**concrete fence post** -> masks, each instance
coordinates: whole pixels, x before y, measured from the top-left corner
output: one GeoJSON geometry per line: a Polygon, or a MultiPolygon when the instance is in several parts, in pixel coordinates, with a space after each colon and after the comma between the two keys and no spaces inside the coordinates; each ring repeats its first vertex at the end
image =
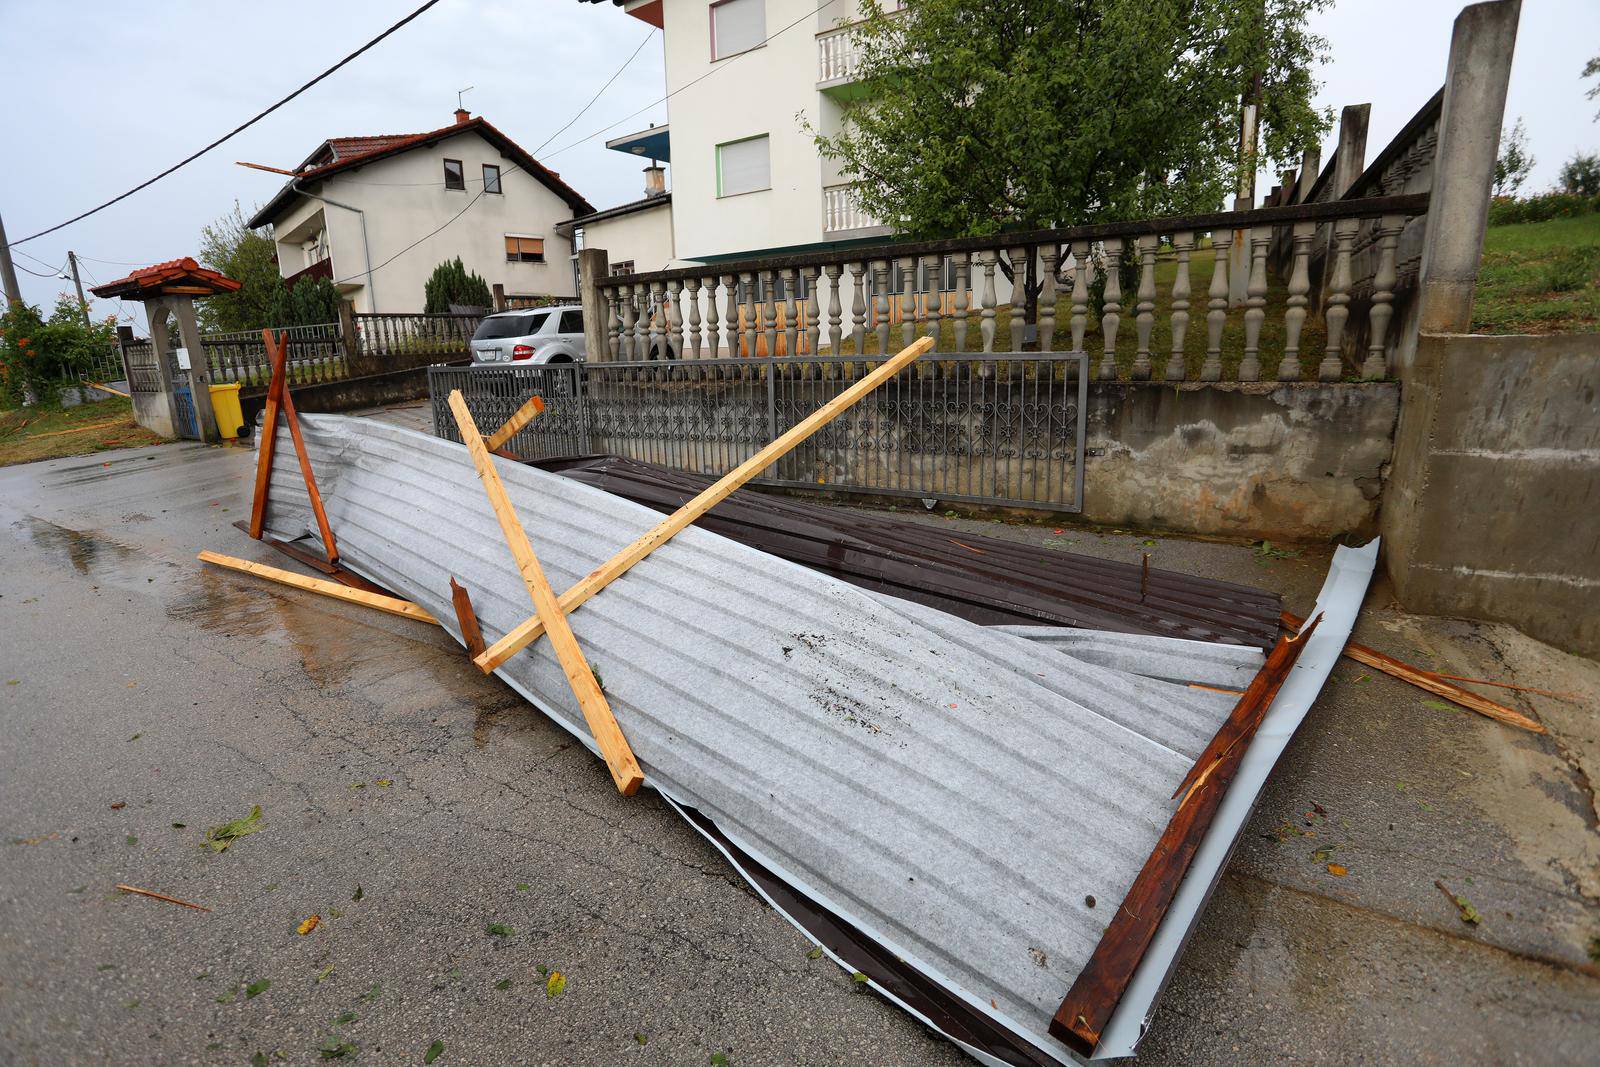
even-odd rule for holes
{"type": "Polygon", "coordinates": [[[118,325],[116,331],[119,354],[123,371],[123,380],[127,383],[130,396],[133,390],[131,370],[128,360],[127,349],[134,341],[134,332],[132,326],[118,325]]]}
{"type": "Polygon", "coordinates": [[[495,282],[492,286],[492,299],[493,309],[496,313],[505,311],[508,307],[504,284],[495,282]]]}
{"type": "Polygon", "coordinates": [[[580,292],[583,315],[586,360],[592,362],[607,361],[610,357],[607,333],[606,297],[599,284],[609,273],[608,252],[600,248],[585,248],[578,252],[580,292]]]}
{"type": "Polygon", "coordinates": [[[338,307],[340,337],[345,356],[348,361],[354,362],[359,354],[359,346],[354,317],[355,311],[353,301],[341,300],[338,307]]]}
{"type": "MultiPolygon", "coordinates": [[[[1327,199],[1336,200],[1344,197],[1364,170],[1371,107],[1370,103],[1347,105],[1342,109],[1332,165],[1331,188],[1327,199]]],[[[1322,235],[1322,267],[1317,286],[1315,307],[1319,311],[1326,308],[1337,250],[1336,225],[1327,224],[1322,235]]]]}
{"type": "Polygon", "coordinates": [[[1492,0],[1464,8],[1454,23],[1441,115],[1428,222],[1420,264],[1419,325],[1421,333],[1465,333],[1470,327],[1473,299],[1487,223],[1487,216],[1522,0],[1492,0]]]}
{"type": "Polygon", "coordinates": [[[190,359],[189,380],[192,404],[200,439],[209,444],[220,443],[221,437],[216,420],[210,394],[211,377],[209,356],[203,344],[192,299],[187,296],[169,298],[173,314],[177,322],[180,338],[190,359]]]}

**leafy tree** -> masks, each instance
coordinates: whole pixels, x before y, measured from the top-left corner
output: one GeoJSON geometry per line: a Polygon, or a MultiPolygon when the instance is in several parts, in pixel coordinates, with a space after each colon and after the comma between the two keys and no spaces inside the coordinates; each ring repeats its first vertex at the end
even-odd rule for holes
{"type": "MultiPolygon", "coordinates": [[[[1588,60],[1580,76],[1585,79],[1600,75],[1600,54],[1588,60]]],[[[1588,90],[1585,95],[1589,99],[1600,98],[1600,85],[1596,85],[1588,90]]],[[[1595,121],[1600,121],[1600,113],[1597,113],[1595,121]]]]}
{"type": "Polygon", "coordinates": [[[443,262],[436,267],[425,287],[425,313],[431,314],[446,313],[452,304],[486,308],[492,306],[493,300],[489,286],[481,276],[465,269],[462,259],[458,257],[452,261],[443,262]]]}
{"type": "Polygon", "coordinates": [[[0,319],[0,402],[12,407],[29,395],[42,404],[55,403],[60,385],[78,376],[94,357],[115,349],[115,317],[85,325],[81,307],[75,297],[62,293],[49,317],[45,318],[38,307],[15,301],[0,319]]]}
{"type": "Polygon", "coordinates": [[[1331,113],[1314,108],[1312,68],[1327,51],[1327,42],[1306,29],[1307,14],[1325,7],[1329,0],[921,0],[903,13],[875,9],[859,28],[862,72],[872,91],[846,109],[839,132],[815,137],[820,148],[855,183],[863,208],[912,236],[985,236],[1012,227],[1047,227],[1214,209],[1231,195],[1241,169],[1293,163],[1331,125],[1331,113]],[[1260,104],[1259,141],[1255,159],[1239,160],[1239,114],[1243,102],[1260,104]]]}
{"type": "Polygon", "coordinates": [[[1559,174],[1559,184],[1562,192],[1588,197],[1600,196],[1600,154],[1587,154],[1579,152],[1563,166],[1559,174]]]}
{"type": "Polygon", "coordinates": [[[1514,196],[1529,177],[1536,160],[1527,150],[1527,138],[1524,121],[1520,116],[1509,131],[1503,130],[1494,171],[1493,196],[1514,196]]]}
{"type": "Polygon", "coordinates": [[[201,230],[199,262],[243,284],[237,292],[207,298],[197,303],[197,313],[202,329],[207,332],[250,330],[282,324],[274,320],[272,312],[274,302],[284,287],[279,273],[274,242],[262,233],[250,229],[237,200],[231,210],[201,230]]]}
{"type": "Polygon", "coordinates": [[[270,302],[268,312],[270,326],[277,327],[304,326],[335,323],[339,320],[340,295],[331,280],[324,278],[301,278],[291,288],[279,281],[270,302]]]}

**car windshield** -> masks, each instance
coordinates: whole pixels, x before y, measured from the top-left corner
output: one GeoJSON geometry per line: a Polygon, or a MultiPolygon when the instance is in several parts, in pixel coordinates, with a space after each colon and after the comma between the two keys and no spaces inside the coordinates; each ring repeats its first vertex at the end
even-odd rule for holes
{"type": "Polygon", "coordinates": [[[538,332],[549,313],[542,312],[537,314],[492,316],[483,320],[474,335],[474,340],[499,339],[529,335],[538,332]]]}

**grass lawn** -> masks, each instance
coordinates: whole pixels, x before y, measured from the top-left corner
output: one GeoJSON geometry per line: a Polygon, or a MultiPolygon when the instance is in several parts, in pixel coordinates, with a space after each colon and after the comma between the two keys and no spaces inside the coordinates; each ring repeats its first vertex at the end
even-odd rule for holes
{"type": "Polygon", "coordinates": [[[111,397],[105,400],[63,409],[24,408],[0,411],[0,466],[93,453],[107,450],[161,443],[164,439],[138,426],[134,421],[130,401],[120,397],[111,397]]]}
{"type": "Polygon", "coordinates": [[[1493,334],[1586,332],[1600,330],[1600,213],[1584,216],[1493,227],[1488,230],[1473,311],[1472,332],[1493,334]]]}

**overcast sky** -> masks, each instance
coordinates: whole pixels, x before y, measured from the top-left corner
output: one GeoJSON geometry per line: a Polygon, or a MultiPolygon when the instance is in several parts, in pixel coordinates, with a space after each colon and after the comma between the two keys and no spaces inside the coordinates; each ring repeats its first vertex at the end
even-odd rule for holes
{"type": "MultiPolygon", "coordinates": [[[[635,199],[643,192],[639,161],[602,148],[605,139],[664,119],[662,57],[658,34],[572,128],[557,134],[653,29],[606,4],[558,0],[445,0],[396,35],[248,131],[165,180],[96,216],[12,250],[19,267],[49,275],[76,249],[90,275],[104,282],[156,261],[196,254],[199,229],[239,200],[247,210],[270,198],[282,179],[235,166],[236,159],[292,168],[329,136],[420,132],[450,123],[458,89],[473,85],[463,101],[535,154],[600,208],[635,199]]],[[[306,81],[415,7],[419,0],[283,0],[251,4],[166,0],[159,4],[0,0],[0,36],[7,62],[0,69],[0,143],[7,145],[7,166],[0,169],[0,212],[12,242],[55,224],[152,176],[306,81]]],[[[1451,24],[1461,0],[1339,0],[1314,25],[1331,42],[1331,62],[1320,71],[1322,104],[1372,103],[1369,159],[1443,82],[1451,24]]],[[[1600,151],[1599,100],[1586,100],[1580,73],[1588,57],[1600,52],[1600,4],[1593,0],[1525,0],[1506,120],[1524,116],[1536,165],[1528,190],[1547,188],[1574,150],[1600,151]]],[[[67,283],[18,271],[26,299],[48,307],[67,283]]],[[[96,301],[96,314],[134,313],[134,306],[96,301]]]]}

